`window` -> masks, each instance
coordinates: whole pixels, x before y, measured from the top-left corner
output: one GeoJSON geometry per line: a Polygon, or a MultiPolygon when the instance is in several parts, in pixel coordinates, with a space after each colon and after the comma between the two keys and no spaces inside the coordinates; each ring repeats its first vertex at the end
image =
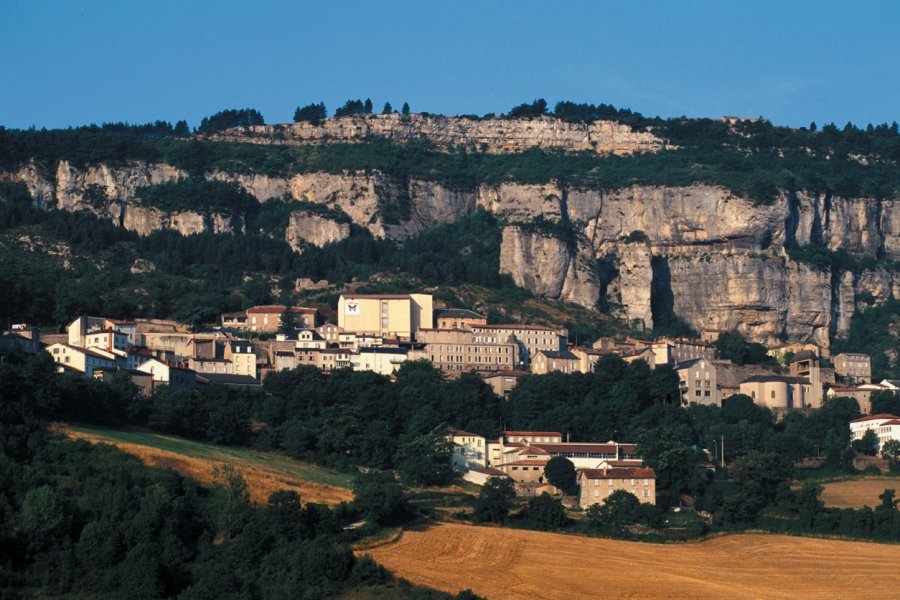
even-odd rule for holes
{"type": "Polygon", "coordinates": [[[775,390],[772,390],[771,393],[771,398],[775,398],[776,395],[775,390]]]}
{"type": "Polygon", "coordinates": [[[649,491],[650,490],[647,489],[643,490],[643,496],[646,498],[650,497],[649,496],[649,491]]]}
{"type": "Polygon", "coordinates": [[[707,391],[704,391],[704,396],[706,397],[710,397],[711,393],[709,390],[705,390],[707,391]]]}

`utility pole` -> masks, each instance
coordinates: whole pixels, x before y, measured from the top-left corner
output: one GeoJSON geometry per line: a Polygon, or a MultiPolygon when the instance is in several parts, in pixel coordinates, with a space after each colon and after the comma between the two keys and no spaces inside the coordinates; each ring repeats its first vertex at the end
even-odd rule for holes
{"type": "Polygon", "coordinates": [[[722,435],[721,438],[721,467],[725,468],[724,467],[725,465],[724,454],[724,435],[722,435]]]}

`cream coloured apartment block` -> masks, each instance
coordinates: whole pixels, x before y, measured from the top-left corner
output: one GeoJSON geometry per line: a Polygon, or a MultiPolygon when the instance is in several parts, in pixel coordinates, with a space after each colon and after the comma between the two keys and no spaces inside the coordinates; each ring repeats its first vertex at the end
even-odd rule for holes
{"type": "Polygon", "coordinates": [[[375,334],[380,336],[411,340],[419,329],[431,329],[433,324],[432,296],[427,294],[409,294],[399,295],[377,294],[349,294],[340,296],[338,304],[338,325],[343,331],[366,334],[375,334]]]}

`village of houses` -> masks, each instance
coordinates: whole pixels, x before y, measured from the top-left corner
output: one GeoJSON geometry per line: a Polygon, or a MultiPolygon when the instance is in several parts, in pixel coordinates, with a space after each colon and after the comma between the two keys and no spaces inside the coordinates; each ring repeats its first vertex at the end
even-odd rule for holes
{"type": "MultiPolygon", "coordinates": [[[[321,323],[317,309],[290,307],[293,332],[283,333],[285,305],[256,306],[221,316],[221,324],[206,331],[194,331],[174,321],[144,320],[128,321],[80,315],[60,334],[42,334],[35,328],[19,324],[0,336],[0,351],[48,352],[60,370],[106,381],[123,370],[148,397],[159,384],[185,390],[211,384],[257,388],[269,373],[306,365],[326,372],[346,368],[393,376],[405,361],[426,360],[451,378],[469,370],[479,373],[499,397],[507,397],[521,377],[533,374],[591,372],[602,355],[618,354],[626,361],[644,360],[652,367],[671,364],[681,381],[679,402],[721,405],[732,395],[743,394],[781,416],[788,411],[815,409],[828,397],[853,397],[864,415],[871,412],[870,395],[877,390],[900,390],[900,380],[872,382],[870,357],[860,353],[829,355],[815,344],[792,343],[769,351],[788,371],[765,365],[738,365],[716,358],[713,338],[652,340],[600,338],[590,348],[569,344],[567,330],[538,325],[488,323],[484,315],[462,308],[434,308],[431,294],[344,294],[337,301],[337,323],[321,323]]],[[[492,477],[510,477],[522,494],[535,494],[549,487],[543,472],[551,457],[566,456],[578,471],[581,507],[599,503],[616,490],[630,491],[642,502],[656,503],[655,472],[644,465],[633,443],[610,441],[572,442],[556,431],[506,431],[496,440],[463,431],[450,430],[453,466],[466,479],[480,485],[492,477]]],[[[881,443],[900,438],[900,416],[871,414],[849,423],[853,439],[859,439],[871,428],[881,443]]]]}

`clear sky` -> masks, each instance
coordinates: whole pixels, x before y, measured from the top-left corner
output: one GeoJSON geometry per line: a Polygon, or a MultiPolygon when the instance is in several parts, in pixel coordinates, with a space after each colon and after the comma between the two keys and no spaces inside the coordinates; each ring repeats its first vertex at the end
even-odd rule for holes
{"type": "Polygon", "coordinates": [[[388,100],[397,108],[406,100],[413,110],[447,114],[504,112],[516,104],[543,96],[552,105],[560,99],[624,106],[650,116],[764,116],[781,125],[900,121],[900,1],[620,1],[394,1],[338,2],[194,0],[1,0],[0,5],[0,125],[8,127],[56,127],[113,121],[185,120],[196,126],[201,118],[225,108],[254,107],[270,122],[288,122],[297,106],[324,100],[330,113],[348,98],[372,98],[377,111],[388,100]]]}

